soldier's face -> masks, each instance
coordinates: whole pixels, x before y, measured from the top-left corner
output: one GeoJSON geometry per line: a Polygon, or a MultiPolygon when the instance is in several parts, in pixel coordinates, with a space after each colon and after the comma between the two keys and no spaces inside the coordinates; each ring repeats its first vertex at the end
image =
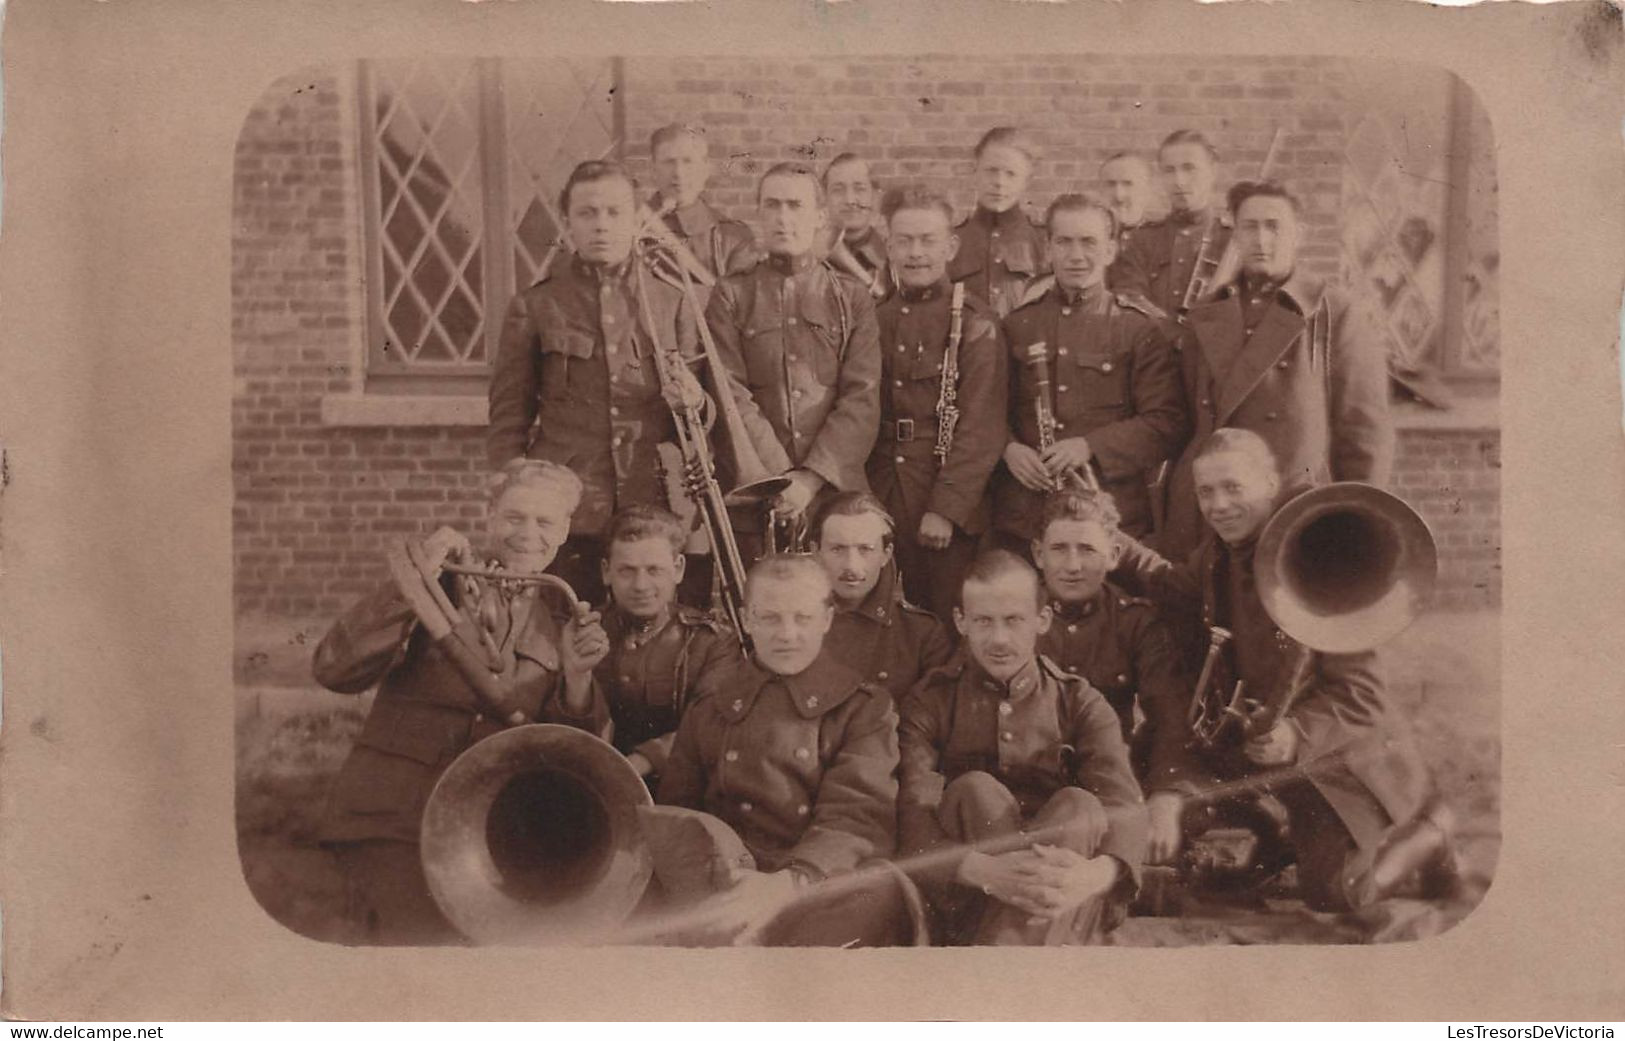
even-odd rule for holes
{"type": "Polygon", "coordinates": [[[1032,162],[1021,150],[1005,145],[989,145],[977,159],[976,180],[978,191],[978,204],[983,208],[995,213],[1005,212],[1017,204],[1025,191],[1032,172],[1032,162]]]}
{"type": "Polygon", "coordinates": [[[1284,198],[1254,196],[1243,202],[1237,215],[1234,235],[1243,270],[1250,274],[1274,280],[1285,279],[1293,269],[1298,245],[1299,223],[1290,203],[1284,198]]]}
{"type": "Polygon", "coordinates": [[[618,606],[635,619],[655,619],[675,601],[677,587],[684,573],[685,559],[681,553],[674,551],[670,542],[661,536],[630,541],[615,541],[610,544],[608,555],[602,565],[604,580],[618,606]]]}
{"type": "Polygon", "coordinates": [[[826,177],[825,186],[828,208],[844,232],[860,232],[872,226],[875,209],[875,189],[866,163],[860,160],[846,161],[831,168],[826,177]]]}
{"type": "Polygon", "coordinates": [[[491,552],[506,569],[539,573],[550,565],[558,548],[569,534],[569,513],[560,507],[557,487],[537,484],[522,484],[509,487],[491,507],[487,526],[491,552]]]}
{"type": "Polygon", "coordinates": [[[874,589],[893,554],[892,547],[886,543],[886,525],[883,519],[874,514],[853,515],[832,515],[825,519],[816,555],[828,576],[835,595],[843,604],[853,605],[860,603],[874,589]]]}
{"type": "Polygon", "coordinates": [[[618,264],[630,254],[634,236],[636,210],[631,183],[620,176],[602,180],[577,184],[571,190],[569,211],[565,216],[569,237],[578,255],[590,263],[618,264]]]}
{"type": "Polygon", "coordinates": [[[761,579],[752,583],[746,609],[745,626],[752,640],[756,658],[763,667],[779,675],[797,675],[812,664],[820,652],[823,640],[833,621],[833,607],[829,601],[827,586],[803,577],[761,579]]]}
{"type": "Polygon", "coordinates": [[[1220,451],[1197,459],[1192,467],[1198,504],[1204,518],[1225,543],[1240,544],[1254,536],[1273,513],[1279,486],[1277,475],[1260,460],[1246,452],[1220,451]]]}
{"type": "Polygon", "coordinates": [[[1033,544],[1033,553],[1051,597],[1066,603],[1078,603],[1089,600],[1099,592],[1107,575],[1116,565],[1121,554],[1121,548],[1108,529],[1099,522],[1062,519],[1051,523],[1033,544]]]}
{"type": "Polygon", "coordinates": [[[1057,211],[1051,220],[1048,236],[1048,250],[1050,262],[1058,283],[1066,288],[1083,289],[1100,284],[1105,278],[1107,270],[1117,256],[1118,248],[1107,215],[1097,209],[1057,211]]]}
{"type": "Polygon", "coordinates": [[[761,186],[759,203],[768,252],[778,256],[799,257],[810,251],[825,223],[825,212],[820,205],[816,186],[810,178],[796,173],[766,177],[761,186]]]}
{"type": "Polygon", "coordinates": [[[967,581],[962,590],[962,604],[954,610],[955,623],[974,659],[993,679],[1006,682],[1035,657],[1038,638],[1051,626],[1051,610],[1038,604],[1037,576],[1012,572],[988,582],[967,581]]]}
{"type": "Polygon", "coordinates": [[[1208,205],[1214,181],[1213,161],[1205,148],[1196,143],[1180,142],[1163,148],[1159,156],[1159,163],[1171,206],[1177,211],[1200,211],[1208,205]]]}
{"type": "Polygon", "coordinates": [[[684,133],[655,147],[652,157],[654,179],[663,199],[674,200],[678,206],[687,206],[696,202],[708,183],[710,168],[707,145],[696,136],[684,133]]]}
{"type": "Polygon", "coordinates": [[[945,277],[947,265],[957,251],[959,243],[958,237],[953,234],[947,215],[935,208],[925,209],[901,209],[895,212],[890,220],[887,246],[891,267],[903,285],[916,288],[932,285],[945,277]]]}
{"type": "Polygon", "coordinates": [[[1144,160],[1128,157],[1108,161],[1101,169],[1102,186],[1108,200],[1121,223],[1126,226],[1135,226],[1143,220],[1150,189],[1150,168],[1144,160]]]}

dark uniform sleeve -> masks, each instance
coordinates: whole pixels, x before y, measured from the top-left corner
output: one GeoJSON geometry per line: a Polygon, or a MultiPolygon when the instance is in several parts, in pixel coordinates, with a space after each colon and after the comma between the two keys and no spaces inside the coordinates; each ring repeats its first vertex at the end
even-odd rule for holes
{"type": "Polygon", "coordinates": [[[1145,856],[1147,837],[1147,824],[1144,805],[1139,786],[1133,775],[1117,714],[1099,694],[1082,699],[1070,728],[1070,741],[1078,756],[1074,783],[1095,795],[1106,810],[1109,826],[1098,852],[1113,856],[1123,863],[1135,889],[1140,883],[1140,869],[1145,856]]]}
{"type": "Polygon", "coordinates": [[[873,298],[854,281],[836,278],[833,291],[844,294],[851,323],[837,378],[837,398],[809,447],[802,466],[823,478],[826,482],[841,491],[860,490],[866,487],[865,464],[878,436],[880,410],[879,391],[881,368],[878,325],[873,298]]]}
{"type": "MultiPolygon", "coordinates": [[[[685,710],[705,676],[719,664],[737,659],[741,653],[737,639],[728,631],[702,631],[694,637],[690,650],[691,659],[685,667],[681,688],[676,691],[680,711],[685,710]]],[[[676,736],[675,730],[638,744],[634,750],[649,760],[656,776],[662,776],[676,736]]]]}
{"type": "Polygon", "coordinates": [[[702,724],[700,706],[697,702],[684,714],[673,739],[669,755],[660,773],[657,800],[660,804],[703,810],[706,785],[704,770],[698,747],[699,729],[702,724]]]}
{"type": "Polygon", "coordinates": [[[505,318],[488,392],[487,458],[493,471],[511,460],[525,456],[538,412],[538,397],[541,387],[539,335],[525,302],[525,293],[514,295],[505,318]]]}
{"type": "Polygon", "coordinates": [[[947,726],[946,707],[937,693],[937,688],[929,677],[915,686],[902,700],[899,728],[900,762],[899,772],[900,784],[898,808],[899,848],[903,854],[919,853],[945,844],[948,840],[936,817],[946,784],[946,778],[940,771],[940,743],[944,740],[947,726]]]}
{"type": "Polygon", "coordinates": [[[324,688],[340,693],[361,693],[375,685],[402,657],[406,641],[417,621],[413,609],[390,582],[359,601],[335,620],[317,647],[313,657],[313,676],[324,688]]]}
{"type": "Polygon", "coordinates": [[[1124,549],[1121,560],[1112,574],[1113,580],[1129,591],[1156,600],[1166,611],[1185,612],[1201,609],[1203,596],[1199,562],[1201,551],[1200,546],[1185,564],[1175,564],[1128,535],[1120,535],[1124,549]]]}
{"type": "Polygon", "coordinates": [[[960,414],[947,458],[938,473],[926,508],[964,529],[986,494],[991,474],[999,462],[1008,439],[1008,354],[997,323],[967,308],[959,358],[960,377],[957,404],[960,414]]]}
{"type": "Polygon", "coordinates": [[[1330,334],[1328,383],[1331,445],[1330,463],[1333,479],[1361,481],[1384,487],[1390,481],[1395,451],[1395,434],[1389,408],[1389,377],[1385,344],[1368,307],[1346,300],[1332,308],[1330,334]]]}
{"type": "Polygon", "coordinates": [[[1187,715],[1195,681],[1183,668],[1165,624],[1158,618],[1147,615],[1134,633],[1131,652],[1138,681],[1138,694],[1151,734],[1150,764],[1145,789],[1147,793],[1163,790],[1190,790],[1195,784],[1192,774],[1196,767],[1188,751],[1190,734],[1187,715]]]}
{"type": "Polygon", "coordinates": [[[1148,236],[1140,234],[1133,237],[1127,246],[1120,253],[1116,275],[1111,288],[1130,297],[1149,299],[1150,287],[1151,261],[1146,244],[1148,236]]]}
{"type": "Polygon", "coordinates": [[[745,432],[765,468],[775,476],[791,469],[790,459],[750,391],[739,332],[745,317],[739,313],[740,299],[738,282],[720,282],[712,293],[706,309],[705,321],[714,341],[725,372],[713,374],[717,393],[722,393],[724,382],[735,403],[745,432]]]}
{"type": "Polygon", "coordinates": [[[834,761],[823,773],[811,813],[810,824],[790,853],[790,862],[810,868],[818,878],[853,869],[865,859],[891,856],[895,847],[897,802],[898,716],[886,691],[867,685],[849,699],[857,705],[844,722],[844,734],[834,761]]]}
{"type": "Polygon", "coordinates": [[[1120,479],[1152,468],[1172,456],[1190,434],[1192,421],[1175,352],[1150,319],[1133,344],[1131,387],[1134,415],[1097,428],[1086,435],[1091,450],[1106,479],[1120,479]]]}

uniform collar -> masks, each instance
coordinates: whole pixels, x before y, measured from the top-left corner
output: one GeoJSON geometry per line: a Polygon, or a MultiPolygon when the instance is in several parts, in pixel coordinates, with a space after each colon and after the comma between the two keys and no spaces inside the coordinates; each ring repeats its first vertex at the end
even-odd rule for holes
{"type": "Polygon", "coordinates": [[[916,303],[934,300],[946,295],[950,289],[950,282],[945,275],[935,283],[922,287],[912,287],[905,285],[900,286],[898,295],[906,302],[916,303]]]}
{"type": "Polygon", "coordinates": [[[668,626],[675,616],[669,604],[656,618],[645,620],[634,617],[617,606],[612,609],[615,629],[621,637],[637,645],[641,645],[660,633],[668,626]]]}
{"type": "Polygon", "coordinates": [[[1009,230],[1017,228],[1026,223],[1026,219],[1020,201],[1006,210],[999,213],[995,213],[978,205],[975,212],[974,219],[980,223],[992,228],[1000,230],[1009,230]]]}
{"type": "MultiPolygon", "coordinates": [[[[1285,279],[1268,282],[1258,289],[1265,296],[1273,295],[1273,302],[1280,302],[1289,310],[1301,316],[1308,315],[1318,303],[1322,287],[1310,276],[1295,268],[1285,279]]],[[[1255,295],[1244,276],[1239,276],[1225,288],[1224,295],[1235,297],[1245,304],[1255,295]]]]}
{"type": "Polygon", "coordinates": [[[684,235],[693,236],[705,233],[718,222],[716,214],[705,200],[701,198],[687,206],[677,207],[669,216],[684,235]]]}
{"type": "Polygon", "coordinates": [[[875,586],[857,607],[842,607],[838,609],[845,613],[862,615],[883,625],[891,625],[897,614],[901,593],[895,561],[889,561],[885,566],[875,586]]]}
{"type": "Polygon", "coordinates": [[[1167,220],[1169,224],[1177,227],[1205,225],[1210,220],[1212,211],[1210,207],[1194,211],[1184,211],[1170,210],[1167,220]]]}
{"type": "Polygon", "coordinates": [[[1104,280],[1082,290],[1063,287],[1058,281],[1054,284],[1056,299],[1064,306],[1081,308],[1091,312],[1103,310],[1110,294],[1104,280]]]}
{"type": "Polygon", "coordinates": [[[1020,701],[1038,690],[1043,678],[1036,655],[1022,666],[1020,670],[1005,683],[995,679],[971,656],[967,654],[969,665],[966,675],[979,687],[1011,701],[1020,701]]]}
{"type": "Polygon", "coordinates": [[[790,257],[780,254],[768,254],[764,262],[767,268],[784,275],[793,275],[802,273],[811,269],[819,261],[812,253],[808,252],[796,257],[790,257]]]}
{"type": "Polygon", "coordinates": [[[807,669],[793,676],[781,676],[765,668],[753,657],[748,660],[740,659],[733,672],[726,675],[726,681],[716,686],[714,695],[722,715],[731,723],[737,723],[749,713],[762,690],[772,683],[783,684],[799,715],[809,719],[816,718],[841,705],[861,687],[862,679],[857,673],[834,659],[826,647],[807,669]]]}
{"type": "Polygon", "coordinates": [[[632,259],[630,255],[619,263],[611,265],[590,263],[575,253],[572,257],[572,268],[580,276],[595,283],[610,282],[624,282],[632,270],[632,259]]]}
{"type": "Polygon", "coordinates": [[[1104,583],[1094,596],[1079,603],[1069,603],[1053,598],[1050,604],[1056,617],[1069,620],[1075,620],[1092,617],[1104,608],[1111,592],[1104,583]]]}

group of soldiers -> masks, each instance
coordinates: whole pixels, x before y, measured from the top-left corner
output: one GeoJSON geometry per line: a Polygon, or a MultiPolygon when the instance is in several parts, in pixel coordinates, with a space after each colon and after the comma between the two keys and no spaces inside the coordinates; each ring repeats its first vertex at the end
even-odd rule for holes
{"type": "Polygon", "coordinates": [[[1175,864],[1193,839],[1216,824],[1277,820],[1258,856],[1269,874],[1295,861],[1303,900],[1318,910],[1356,909],[1408,888],[1437,893],[1453,874],[1449,822],[1402,718],[1387,704],[1377,653],[1309,653],[1281,632],[1260,605],[1251,559],[1260,528],[1293,492],[1330,481],[1386,482],[1393,452],[1384,350],[1359,310],[1299,268],[1300,202],[1280,183],[1241,181],[1217,198],[1218,153],[1198,130],[1170,134],[1154,158],[1116,154],[1100,168],[1103,195],[1061,194],[1035,223],[1024,209],[1037,150],[1020,128],[994,127],[975,146],[976,211],[959,222],[945,196],[917,183],[881,191],[862,156],[842,153],[823,169],[775,164],[757,182],[760,238],[704,201],[711,162],[703,129],[674,124],[652,135],[653,198],[615,161],[580,163],[560,198],[568,248],[509,307],[490,387],[490,507],[482,550],[449,528],[412,543],[413,560],[456,604],[455,638],[489,673],[477,685],[392,584],[345,612],[316,650],[315,676],[334,691],[379,691],[333,793],[324,838],[341,863],[358,935],[375,942],[455,942],[458,936],[430,895],[416,847],[425,799],[456,756],[510,722],[565,723],[606,739],[644,776],[658,804],[703,813],[712,831],[738,838],[749,863],[699,885],[708,928],[725,942],[899,943],[900,907],[924,900],[936,943],[1095,943],[1123,918],[1147,864],[1175,864]],[[1304,690],[1267,728],[1212,747],[1192,740],[1189,708],[1210,625],[1235,633],[1210,682],[1270,692],[1307,662],[1304,690]],[[721,532],[693,505],[703,478],[733,482],[777,477],[765,502],[736,509],[721,532]],[[567,580],[582,602],[558,607],[524,583],[477,582],[445,564],[482,562],[516,575],[546,570],[567,580]],[[708,414],[717,475],[670,449],[683,414],[708,414]],[[728,625],[721,541],[749,568],[728,625]],[[1145,207],[1160,173],[1172,211],[1147,221],[1145,207]]]}

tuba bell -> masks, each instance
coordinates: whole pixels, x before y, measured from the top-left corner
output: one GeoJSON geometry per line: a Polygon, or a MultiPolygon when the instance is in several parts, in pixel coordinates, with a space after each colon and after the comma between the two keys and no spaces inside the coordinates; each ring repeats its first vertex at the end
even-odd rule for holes
{"type": "Polygon", "coordinates": [[[479,742],[459,756],[439,779],[426,805],[420,833],[421,857],[430,892],[451,923],[478,944],[566,944],[591,942],[621,924],[639,903],[652,875],[652,859],[638,819],[638,807],[654,805],[639,773],[609,743],[576,728],[549,724],[531,724],[501,731],[479,742]]]}

